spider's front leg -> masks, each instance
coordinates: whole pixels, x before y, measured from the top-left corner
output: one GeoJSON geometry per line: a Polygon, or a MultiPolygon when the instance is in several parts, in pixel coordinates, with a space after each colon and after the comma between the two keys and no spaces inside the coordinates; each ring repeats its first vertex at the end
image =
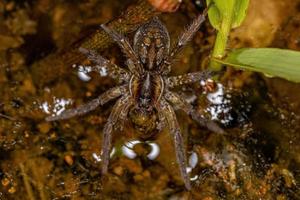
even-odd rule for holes
{"type": "Polygon", "coordinates": [[[187,84],[191,84],[202,80],[206,80],[210,78],[214,75],[220,72],[215,72],[208,70],[201,72],[194,72],[182,75],[175,76],[171,76],[166,79],[166,85],[170,88],[171,88],[182,85],[187,84]]]}
{"type": "Polygon", "coordinates": [[[86,56],[88,59],[98,65],[94,66],[90,66],[92,67],[91,70],[97,72],[101,73],[102,69],[104,68],[106,71],[108,76],[120,82],[126,81],[124,82],[129,82],[130,77],[130,73],[127,70],[120,67],[112,63],[108,60],[104,58],[93,50],[89,50],[82,47],[80,47],[79,50],[82,54],[86,55],[86,56]]]}
{"type": "Polygon", "coordinates": [[[128,85],[126,84],[124,85],[115,87],[110,89],[99,96],[98,98],[94,99],[87,103],[79,106],[76,108],[66,110],[59,115],[55,116],[50,116],[46,118],[46,121],[53,121],[67,119],[77,116],[83,115],[89,112],[94,110],[99,106],[104,104],[111,100],[112,100],[120,96],[128,91],[128,85]]]}
{"type": "Polygon", "coordinates": [[[170,56],[172,57],[176,55],[191,39],[198,30],[202,24],[205,20],[205,18],[207,14],[207,9],[205,9],[203,13],[197,16],[185,31],[180,36],[176,46],[175,46],[171,52],[170,56]]]}
{"type": "Polygon", "coordinates": [[[162,114],[167,123],[169,130],[173,137],[175,146],[176,156],[180,171],[182,177],[186,188],[191,191],[191,186],[189,177],[187,173],[187,162],[183,139],[181,133],[179,125],[174,111],[170,104],[163,98],[162,97],[161,101],[159,109],[158,109],[162,114]]]}
{"type": "Polygon", "coordinates": [[[175,45],[171,51],[171,52],[164,61],[164,66],[163,64],[160,70],[160,71],[165,74],[169,73],[170,67],[169,67],[172,62],[178,53],[191,39],[198,30],[204,21],[207,14],[208,9],[205,9],[203,13],[197,16],[197,17],[180,36],[178,40],[175,44],[175,45]]]}
{"type": "Polygon", "coordinates": [[[129,42],[127,38],[121,34],[103,24],[101,26],[105,32],[111,36],[117,43],[120,47],[123,52],[131,63],[128,63],[128,66],[131,72],[135,74],[141,74],[143,71],[143,69],[140,63],[140,61],[138,57],[135,53],[129,42]]]}
{"type": "Polygon", "coordinates": [[[202,126],[214,132],[224,134],[225,132],[222,128],[218,126],[218,124],[213,121],[207,119],[202,116],[187,102],[178,94],[174,92],[168,91],[167,90],[165,96],[166,100],[173,104],[176,109],[178,109],[182,110],[188,114],[189,115],[202,126]]]}
{"type": "Polygon", "coordinates": [[[102,152],[101,159],[102,157],[102,174],[106,174],[108,170],[109,159],[111,146],[112,136],[113,129],[118,121],[122,122],[126,119],[128,112],[129,109],[133,102],[128,93],[127,93],[116,102],[105,125],[103,131],[102,152]]]}

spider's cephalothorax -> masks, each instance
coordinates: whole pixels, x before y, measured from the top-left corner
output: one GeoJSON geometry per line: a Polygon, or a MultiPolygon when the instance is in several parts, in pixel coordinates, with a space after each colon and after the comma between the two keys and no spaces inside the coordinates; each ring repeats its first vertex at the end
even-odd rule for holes
{"type": "Polygon", "coordinates": [[[171,89],[186,84],[194,83],[210,77],[210,72],[195,72],[177,76],[168,76],[171,68],[172,61],[184,45],[189,41],[205,19],[205,14],[199,15],[181,35],[175,46],[170,51],[170,40],[168,32],[164,25],[156,18],[139,28],[134,37],[134,44],[132,48],[127,38],[104,25],[102,27],[118,44],[126,56],[128,69],[121,68],[117,66],[93,51],[82,48],[78,49],[96,64],[91,70],[98,71],[105,68],[109,76],[123,83],[119,86],[113,87],[102,94],[97,98],[87,103],[76,108],[67,110],[59,115],[47,117],[46,121],[51,121],[70,118],[79,115],[85,114],[93,110],[111,100],[118,98],[103,129],[102,164],[102,174],[107,173],[111,146],[113,128],[122,127],[123,122],[129,118],[132,122],[135,128],[147,135],[157,129],[159,130],[165,126],[167,126],[174,141],[177,161],[179,166],[180,172],[187,189],[191,189],[190,180],[187,173],[187,163],[183,139],[180,132],[180,128],[175,113],[174,109],[181,109],[189,115],[201,125],[215,132],[223,133],[224,132],[218,125],[202,116],[181,96],[171,89]]]}

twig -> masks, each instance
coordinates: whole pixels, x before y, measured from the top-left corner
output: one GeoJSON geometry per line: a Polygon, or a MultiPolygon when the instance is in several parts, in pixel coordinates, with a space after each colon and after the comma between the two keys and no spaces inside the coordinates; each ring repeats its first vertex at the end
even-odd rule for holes
{"type": "Polygon", "coordinates": [[[17,120],[16,119],[7,115],[5,115],[1,113],[0,112],[0,117],[13,121],[17,120]]]}
{"type": "Polygon", "coordinates": [[[31,161],[29,164],[29,166],[36,181],[35,180],[35,185],[37,188],[39,192],[39,195],[41,200],[47,200],[46,195],[44,191],[44,187],[42,181],[40,179],[40,174],[39,174],[37,169],[38,167],[36,163],[37,162],[31,161]]]}
{"type": "MultiPolygon", "coordinates": [[[[0,113],[0,117],[13,121],[17,120],[16,119],[7,115],[0,113]]],[[[0,103],[0,107],[2,107],[4,104],[5,103],[0,103]]]]}
{"type": "Polygon", "coordinates": [[[24,183],[26,191],[28,195],[29,200],[35,200],[35,198],[33,194],[32,188],[29,181],[28,177],[25,171],[24,165],[23,164],[19,164],[20,170],[21,170],[21,174],[23,178],[24,183]]]}

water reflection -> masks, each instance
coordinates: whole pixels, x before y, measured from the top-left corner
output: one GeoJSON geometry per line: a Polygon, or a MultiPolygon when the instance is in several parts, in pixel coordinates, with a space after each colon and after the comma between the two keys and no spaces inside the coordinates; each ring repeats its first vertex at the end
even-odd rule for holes
{"type": "Polygon", "coordinates": [[[96,162],[97,163],[101,162],[101,156],[96,153],[92,153],[92,156],[96,162]]]}
{"type": "Polygon", "coordinates": [[[193,151],[189,158],[189,165],[191,168],[195,168],[198,162],[198,155],[194,152],[193,151]]]}
{"type": "MultiPolygon", "coordinates": [[[[92,152],[92,156],[96,163],[98,163],[102,161],[101,156],[102,152],[101,150],[101,154],[98,154],[94,152],[93,154],[92,152]]],[[[114,146],[112,150],[111,149],[110,158],[111,158],[115,155],[116,151],[116,149],[114,146]]]]}
{"type": "Polygon", "coordinates": [[[87,74],[93,71],[95,71],[99,73],[101,77],[104,77],[108,75],[107,68],[98,66],[88,66],[78,65],[78,67],[75,63],[73,66],[73,68],[77,68],[77,74],[80,80],[81,80],[85,82],[90,81],[91,79],[91,77],[87,74]]]}
{"type": "Polygon", "coordinates": [[[216,91],[212,93],[208,93],[207,98],[212,104],[211,106],[207,108],[207,111],[211,114],[212,120],[220,120],[221,123],[225,124],[234,119],[229,115],[229,118],[227,118],[219,119],[219,116],[222,115],[224,116],[224,114],[227,116],[226,114],[229,113],[232,108],[231,106],[230,95],[225,95],[224,87],[222,84],[218,83],[217,85],[217,89],[216,91]]]}
{"type": "MultiPolygon", "coordinates": [[[[138,140],[131,140],[133,141],[126,142],[121,148],[123,155],[130,159],[134,159],[137,157],[137,153],[134,151],[134,147],[139,144],[145,144],[149,145],[150,149],[151,149],[149,153],[147,154],[147,158],[150,160],[155,160],[158,156],[160,152],[160,148],[158,144],[154,142],[146,141],[145,142],[138,140]]],[[[197,166],[199,160],[196,152],[192,152],[188,160],[188,165],[186,169],[187,173],[191,173],[193,169],[197,166]]],[[[198,175],[194,175],[196,176],[190,178],[191,181],[194,181],[198,179],[198,175]]]]}
{"type": "Polygon", "coordinates": [[[39,107],[44,113],[48,114],[52,114],[52,116],[59,115],[65,110],[67,106],[73,103],[73,101],[72,99],[68,99],[62,98],[53,97],[53,104],[49,104],[48,102],[42,102],[39,106],[39,107]]]}
{"type": "Polygon", "coordinates": [[[151,149],[150,151],[151,152],[147,154],[147,158],[151,160],[153,160],[157,158],[160,152],[160,150],[159,145],[153,142],[147,141],[143,142],[139,140],[133,140],[124,144],[121,149],[122,149],[123,156],[124,155],[129,158],[132,159],[136,158],[137,154],[138,153],[134,152],[134,146],[141,143],[149,145],[151,149]]]}
{"type": "Polygon", "coordinates": [[[207,98],[211,104],[206,110],[210,113],[212,120],[217,120],[221,122],[223,124],[228,124],[231,120],[232,122],[233,118],[230,114],[230,113],[232,109],[231,96],[230,94],[226,94],[226,92],[223,85],[219,83],[218,82],[216,91],[212,93],[208,93],[207,96],[207,98]]]}
{"type": "Polygon", "coordinates": [[[229,125],[235,123],[239,124],[239,125],[248,123],[248,115],[252,108],[251,104],[249,104],[248,100],[250,97],[247,92],[241,93],[236,91],[235,93],[232,89],[225,89],[222,84],[218,83],[215,92],[209,93],[207,95],[207,99],[211,104],[206,108],[206,112],[210,114],[212,120],[216,120],[225,125],[229,125]]]}
{"type": "Polygon", "coordinates": [[[159,155],[159,150],[160,152],[159,146],[155,143],[149,143],[149,145],[150,145],[152,149],[150,153],[147,155],[148,159],[153,160],[159,155]]]}
{"type": "MultiPolygon", "coordinates": [[[[199,158],[198,160],[198,156],[196,152],[192,152],[190,156],[189,155],[188,163],[188,167],[186,169],[187,173],[189,173],[189,175],[196,166],[197,166],[199,158]]],[[[196,176],[190,177],[191,182],[192,181],[196,181],[198,179],[198,175],[194,175],[196,176]]]]}
{"type": "Polygon", "coordinates": [[[92,79],[91,78],[87,73],[81,71],[78,71],[77,74],[80,79],[81,80],[85,82],[87,82],[92,79]]]}

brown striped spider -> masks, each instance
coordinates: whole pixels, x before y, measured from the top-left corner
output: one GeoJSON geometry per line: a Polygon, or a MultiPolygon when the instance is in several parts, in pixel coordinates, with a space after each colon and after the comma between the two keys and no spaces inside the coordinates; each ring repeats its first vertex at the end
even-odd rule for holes
{"type": "Polygon", "coordinates": [[[216,123],[203,117],[182,97],[177,93],[171,90],[172,88],[200,81],[205,80],[211,76],[211,72],[207,71],[203,72],[195,72],[177,76],[169,76],[172,62],[178,53],[193,36],[205,19],[206,13],[198,16],[191,24],[180,36],[174,48],[170,49],[170,41],[169,34],[165,26],[160,22],[158,18],[154,18],[149,22],[141,26],[134,35],[133,47],[127,38],[106,26],[102,24],[102,28],[115,40],[127,58],[127,69],[121,68],[91,50],[80,48],[79,51],[87,56],[89,60],[97,64],[91,68],[94,71],[100,71],[100,68],[105,68],[109,76],[123,83],[108,90],[95,99],[87,103],[76,108],[67,110],[57,116],[51,116],[46,118],[47,121],[52,121],[66,119],[85,114],[91,111],[113,99],[118,99],[112,110],[103,130],[102,161],[102,174],[107,173],[109,161],[109,154],[111,147],[112,133],[114,129],[122,127],[122,123],[128,118],[130,119],[135,128],[146,135],[156,130],[161,130],[166,124],[174,140],[177,162],[186,188],[190,191],[191,187],[190,180],[186,170],[187,162],[183,139],[180,130],[179,124],[176,118],[174,109],[181,109],[189,115],[202,126],[206,127],[212,131],[222,133],[224,132],[216,123]]]}

